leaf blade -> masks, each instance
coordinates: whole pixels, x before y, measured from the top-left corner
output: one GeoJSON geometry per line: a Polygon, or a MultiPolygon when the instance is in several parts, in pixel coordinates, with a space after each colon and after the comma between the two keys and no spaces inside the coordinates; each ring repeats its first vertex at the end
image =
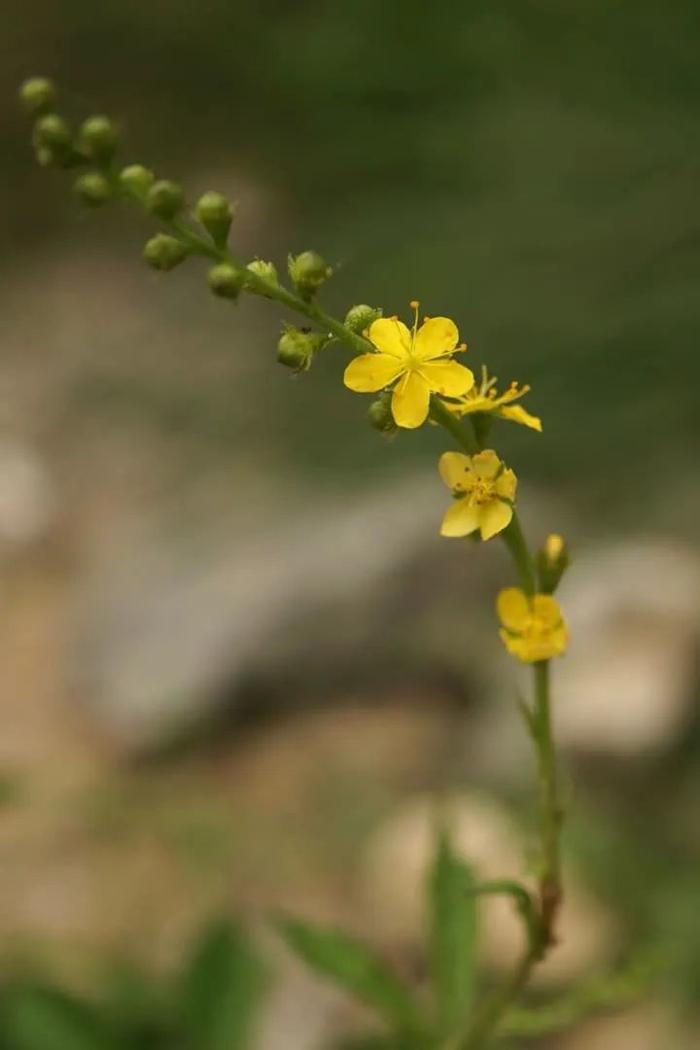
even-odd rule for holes
{"type": "Polygon", "coordinates": [[[476,900],[473,892],[474,882],[470,868],[455,855],[445,832],[438,837],[436,856],[429,875],[428,890],[430,905],[430,955],[435,997],[436,1021],[440,1035],[447,1036],[462,1026],[473,1002],[475,977],[476,917],[476,900]]]}

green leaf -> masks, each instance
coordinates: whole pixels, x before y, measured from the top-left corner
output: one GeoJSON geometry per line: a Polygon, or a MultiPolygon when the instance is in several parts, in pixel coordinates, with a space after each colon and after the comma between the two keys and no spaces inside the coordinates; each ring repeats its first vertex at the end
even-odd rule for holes
{"type": "Polygon", "coordinates": [[[452,851],[447,835],[441,834],[438,843],[436,856],[430,873],[428,890],[431,914],[430,935],[430,956],[435,995],[438,1031],[444,1037],[463,1025],[472,1003],[475,979],[476,903],[473,891],[474,882],[470,869],[452,851]]]}
{"type": "Polygon", "coordinates": [[[3,996],[2,1045],[9,1050],[118,1050],[122,1046],[111,1032],[107,1023],[92,1005],[59,990],[46,986],[34,985],[7,990],[3,996]]]}
{"type": "Polygon", "coordinates": [[[319,927],[293,919],[286,919],[279,922],[278,927],[288,946],[319,974],[347,990],[364,1003],[374,1009],[393,1029],[407,1033],[420,1032],[423,1026],[419,1011],[411,993],[386,964],[361,942],[337,930],[319,927]]]}
{"type": "Polygon", "coordinates": [[[252,1024],[264,986],[264,977],[262,967],[247,938],[239,927],[226,920],[211,925],[203,934],[196,945],[182,979],[180,994],[182,1019],[187,1037],[186,1046],[192,1050],[246,1050],[250,1045],[252,1024]]]}

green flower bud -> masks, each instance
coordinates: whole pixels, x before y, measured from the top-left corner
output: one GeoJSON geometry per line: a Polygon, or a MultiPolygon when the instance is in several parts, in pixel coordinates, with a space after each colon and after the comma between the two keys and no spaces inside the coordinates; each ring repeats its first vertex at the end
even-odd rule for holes
{"type": "Polygon", "coordinates": [[[48,166],[52,164],[65,165],[70,164],[75,155],[72,138],[68,124],[64,119],[56,114],[50,113],[39,118],[35,123],[33,135],[33,141],[39,162],[44,166],[48,166]]]}
{"type": "Polygon", "coordinates": [[[391,408],[391,398],[392,396],[390,392],[384,392],[370,404],[367,416],[371,426],[381,432],[387,434],[396,432],[398,429],[393,416],[391,408]]]}
{"type": "Polygon", "coordinates": [[[106,163],[111,160],[116,150],[118,142],[118,136],[115,126],[107,116],[95,115],[86,119],[80,128],[79,137],[79,144],[84,153],[93,160],[100,163],[106,163]]]}
{"type": "Polygon", "coordinates": [[[375,320],[382,316],[382,310],[379,308],[373,308],[365,304],[352,306],[345,317],[344,324],[353,331],[358,334],[363,334],[375,320]]]}
{"type": "Polygon", "coordinates": [[[310,298],[318,289],[332,275],[332,269],[319,254],[313,251],[306,251],[295,257],[290,255],[288,259],[288,272],[296,288],[303,297],[310,298]]]}
{"type": "Polygon", "coordinates": [[[164,220],[169,220],[175,217],[184,206],[184,195],[180,186],[169,180],[158,180],[151,187],[146,196],[146,206],[151,213],[164,220]]]}
{"type": "Polygon", "coordinates": [[[141,165],[137,164],[126,166],[119,174],[119,180],[122,187],[126,192],[142,200],[143,200],[151,187],[154,183],[155,179],[153,172],[141,165]]]}
{"type": "Polygon", "coordinates": [[[176,238],[166,234],[160,233],[149,239],[144,248],[144,258],[148,265],[157,270],[166,272],[172,270],[184,260],[188,254],[186,247],[176,238]]]}
{"type": "Polygon", "coordinates": [[[215,295],[233,300],[237,299],[244,282],[244,273],[233,265],[229,263],[220,263],[210,269],[207,278],[210,289],[215,295]]]}
{"type": "Polygon", "coordinates": [[[20,88],[20,99],[25,108],[31,113],[38,115],[44,114],[51,111],[55,102],[56,96],[54,85],[48,78],[34,77],[25,81],[20,88]]]}
{"type": "Polygon", "coordinates": [[[570,554],[564,538],[557,533],[548,535],[542,548],[537,553],[537,565],[541,593],[553,594],[570,563],[570,554]]]}
{"type": "Polygon", "coordinates": [[[104,175],[98,172],[86,172],[77,179],[74,186],[75,191],[83,202],[91,206],[99,206],[109,201],[112,196],[112,189],[104,175]]]}
{"type": "Polygon", "coordinates": [[[248,264],[246,269],[256,276],[276,285],[278,282],[278,274],[276,268],[273,263],[259,259],[255,259],[248,264]]]}
{"type": "Polygon", "coordinates": [[[298,372],[309,370],[315,353],[326,341],[326,337],[310,331],[292,326],[287,326],[279,339],[277,350],[277,358],[278,362],[298,372]]]}
{"type": "Polygon", "coordinates": [[[210,235],[217,246],[222,247],[226,244],[233,217],[233,208],[226,198],[220,193],[213,191],[209,191],[202,195],[196,205],[195,214],[197,219],[210,235]]]}

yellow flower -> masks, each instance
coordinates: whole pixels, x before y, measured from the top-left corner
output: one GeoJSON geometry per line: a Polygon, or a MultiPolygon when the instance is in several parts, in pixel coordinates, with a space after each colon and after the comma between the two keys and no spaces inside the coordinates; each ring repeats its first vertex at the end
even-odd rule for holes
{"type": "Polygon", "coordinates": [[[354,392],[371,393],[393,386],[392,413],[397,425],[406,428],[418,428],[427,418],[431,393],[457,398],[468,392],[475,382],[472,371],[451,359],[453,353],[466,349],[464,345],[458,346],[458,330],[453,321],[445,317],[426,318],[418,328],[418,303],[414,301],[410,306],[416,311],[412,331],[397,318],[378,318],[370,326],[365,335],[378,351],[361,355],[349,363],[344,375],[344,384],[354,392]]]}
{"type": "Polygon", "coordinates": [[[442,536],[463,537],[479,529],[483,540],[488,540],[508,526],[512,518],[517,481],[514,472],[506,467],[493,450],[484,450],[470,457],[458,452],[445,452],[439,460],[439,471],[443,480],[457,498],[445,514],[441,528],[442,536]]]}
{"type": "Polygon", "coordinates": [[[529,597],[520,588],[512,587],[500,591],[497,601],[497,612],[503,626],[499,634],[508,652],[523,662],[530,663],[547,660],[564,652],[568,643],[568,631],[558,603],[551,595],[539,593],[529,597]]]}
{"type": "Polygon", "coordinates": [[[493,413],[501,418],[513,421],[541,432],[542,428],[541,420],[527,412],[521,405],[513,405],[512,402],[518,400],[530,391],[530,387],[526,385],[521,387],[514,381],[504,393],[499,395],[496,389],[497,377],[489,377],[486,367],[482,365],[482,378],[480,384],[470,389],[454,403],[447,406],[459,416],[478,412],[493,413]]]}

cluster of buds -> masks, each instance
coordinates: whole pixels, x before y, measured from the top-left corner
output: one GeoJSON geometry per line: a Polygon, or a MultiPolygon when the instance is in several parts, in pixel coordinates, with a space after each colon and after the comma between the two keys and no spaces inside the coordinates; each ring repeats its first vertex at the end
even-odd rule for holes
{"type": "Polygon", "coordinates": [[[321,327],[322,331],[285,326],[278,345],[277,360],[297,372],[307,371],[318,350],[348,333],[358,336],[381,312],[365,306],[354,307],[349,313],[344,326],[333,321],[334,333],[326,330],[323,312],[315,307],[315,296],[334,271],[318,252],[310,250],[289,256],[287,267],[293,290],[282,287],[274,264],[257,258],[245,264],[233,255],[228,244],[236,208],[223,194],[211,190],[204,193],[189,212],[182,186],[168,178],[159,178],[143,164],[133,163],[120,168],[115,161],[120,138],[113,123],[103,115],[89,116],[74,135],[67,120],[56,112],[56,92],[51,81],[37,76],[25,82],[19,94],[24,107],[35,117],[33,140],[38,163],[63,169],[85,167],[73,186],[82,203],[94,207],[118,198],[139,204],[162,228],[146,241],[143,252],[145,262],[158,272],[170,272],[191,256],[201,256],[211,264],[207,274],[207,286],[216,297],[236,301],[243,290],[293,307],[321,327]]]}

